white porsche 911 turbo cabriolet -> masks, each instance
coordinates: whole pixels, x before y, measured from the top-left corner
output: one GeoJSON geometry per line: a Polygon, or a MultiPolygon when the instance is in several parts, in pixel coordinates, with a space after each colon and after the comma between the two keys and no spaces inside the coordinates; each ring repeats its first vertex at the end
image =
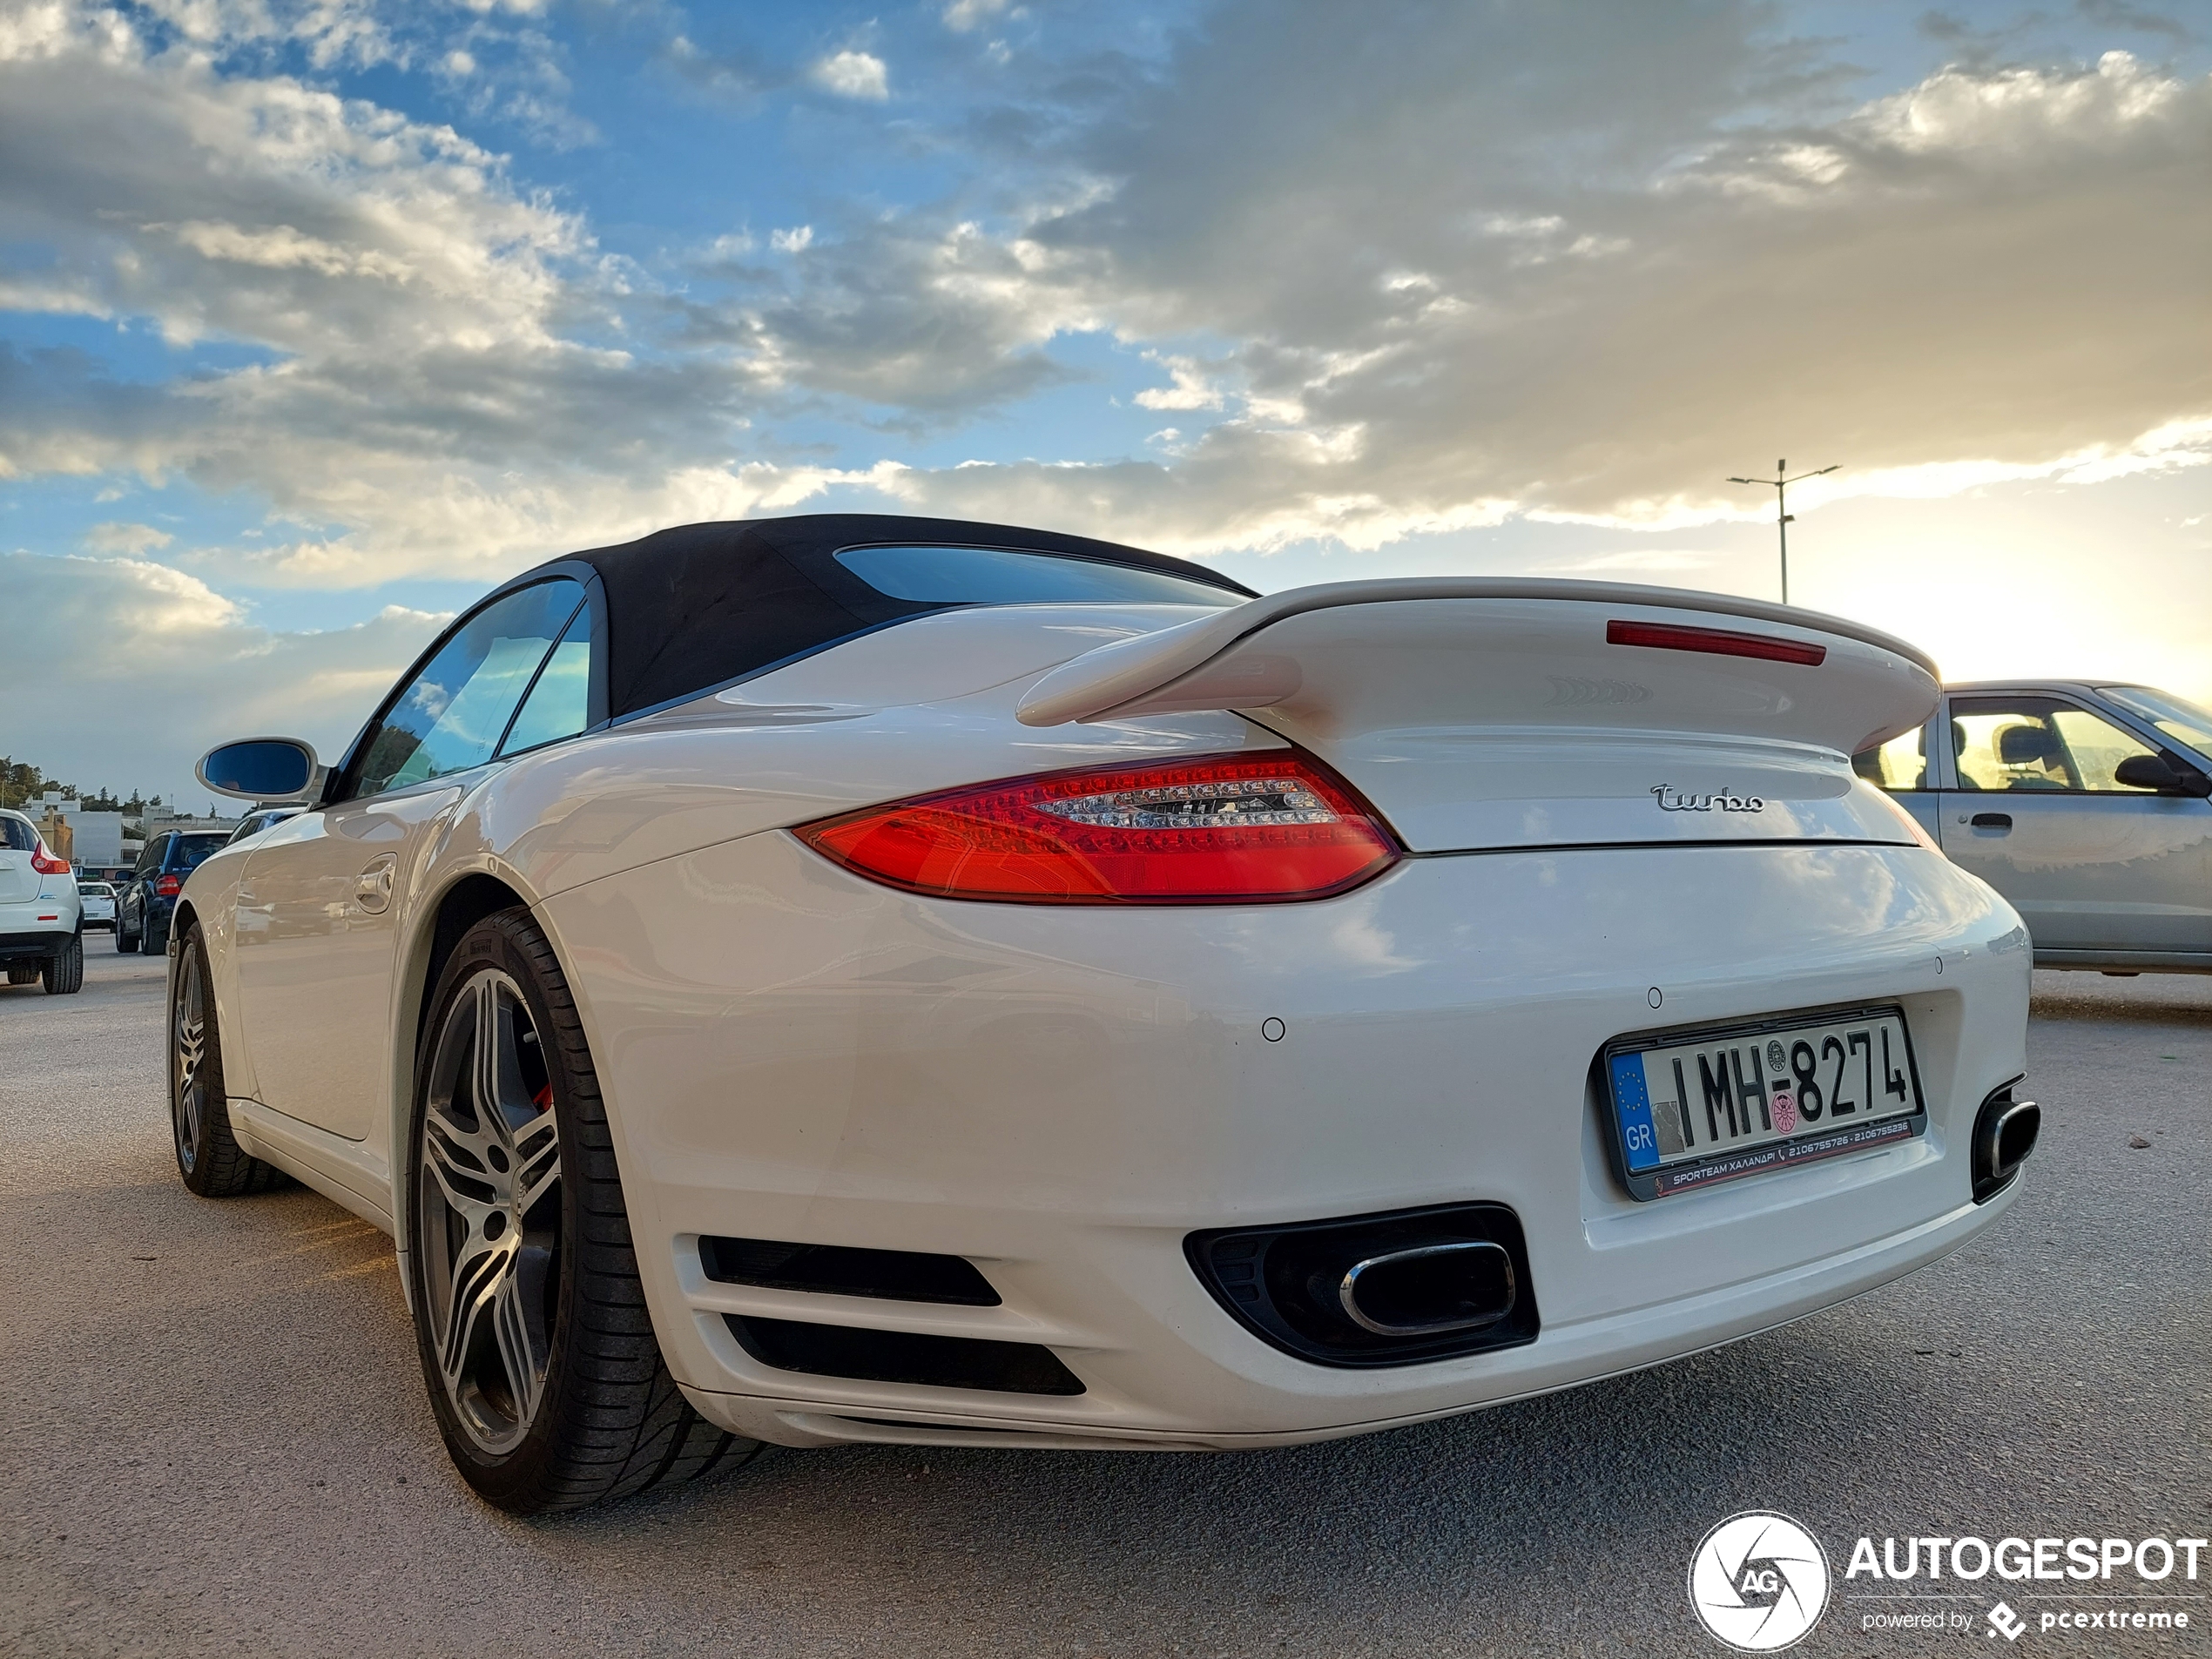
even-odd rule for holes
{"type": "Polygon", "coordinates": [[[296,740],[244,739],[202,760],[210,788],[307,808],[207,858],[185,882],[171,934],[170,1079],[178,1163],[196,1194],[241,1194],[284,1170],[394,1234],[434,1410],[455,1463],[486,1499],[516,1511],[579,1505],[696,1473],[763,1442],[1231,1449],[1354,1434],[1578,1384],[1746,1336],[1862,1292],[1959,1248],[2006,1208],[2038,1124],[2020,1082],[2031,949],[2016,914],[1943,855],[1848,758],[1925,720],[1939,695],[1932,664],[1905,644],[1836,617],[1705,593],[1549,580],[1367,580],[1260,596],[1184,561],[1062,535],[934,519],[821,516],[689,527],[544,563],[494,591],[431,646],[328,772],[296,740]]]}

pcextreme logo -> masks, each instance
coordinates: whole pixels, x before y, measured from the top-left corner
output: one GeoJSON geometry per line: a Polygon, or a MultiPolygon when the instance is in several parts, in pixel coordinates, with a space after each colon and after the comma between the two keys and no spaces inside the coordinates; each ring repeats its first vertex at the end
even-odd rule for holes
{"type": "Polygon", "coordinates": [[[1750,1511],[1730,1517],[1708,1532],[1692,1555],[1689,1575],[1689,1596],[1697,1617],[1712,1635],[1732,1649],[1747,1653],[1771,1653],[1795,1645],[1817,1625],[1829,1601],[1831,1573],[1824,1549],[1808,1530],[1791,1518],[1773,1512],[1750,1511]]]}

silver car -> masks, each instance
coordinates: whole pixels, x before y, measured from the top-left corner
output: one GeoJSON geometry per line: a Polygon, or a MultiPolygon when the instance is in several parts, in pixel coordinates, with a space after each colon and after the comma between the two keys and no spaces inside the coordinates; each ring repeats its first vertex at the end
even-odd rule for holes
{"type": "Polygon", "coordinates": [[[1942,706],[1925,726],[1856,757],[1856,770],[1896,796],[1958,864],[1988,881],[2019,910],[2030,929],[2039,968],[2212,973],[2212,711],[2149,686],[2060,681],[1965,683],[1946,687],[1942,706]]]}

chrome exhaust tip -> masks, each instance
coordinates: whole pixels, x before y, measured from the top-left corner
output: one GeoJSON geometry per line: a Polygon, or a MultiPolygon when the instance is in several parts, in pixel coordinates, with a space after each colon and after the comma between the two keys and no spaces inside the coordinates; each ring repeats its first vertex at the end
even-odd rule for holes
{"type": "Polygon", "coordinates": [[[1184,1241],[1190,1262],[1212,1296],[1239,1324],[1281,1351],[1320,1365],[1356,1367],[1412,1365],[1518,1345],[1537,1340],[1541,1319],[1523,1229],[1510,1207],[1487,1200],[1327,1219],[1193,1232],[1184,1241]]]}
{"type": "Polygon", "coordinates": [[[1386,1338],[1424,1338],[1479,1329],[1496,1323],[1512,1312],[1519,1292],[1511,1255],[1501,1244],[1487,1240],[1466,1240],[1416,1246],[1366,1257],[1345,1270],[1337,1287],[1337,1298],[1346,1316],[1365,1331],[1386,1338]]]}
{"type": "Polygon", "coordinates": [[[2040,1126],[2040,1108],[2034,1101],[2012,1099],[2010,1083],[1987,1098],[1978,1113],[1971,1144],[1973,1196],[1977,1204],[1986,1202],[2008,1185],[2036,1145],[2040,1126]]]}

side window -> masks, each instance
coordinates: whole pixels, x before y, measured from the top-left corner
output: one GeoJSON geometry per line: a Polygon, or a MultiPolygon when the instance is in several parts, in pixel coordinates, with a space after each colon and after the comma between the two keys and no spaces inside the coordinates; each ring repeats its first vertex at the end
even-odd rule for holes
{"type": "Polygon", "coordinates": [[[2156,751],[2097,715],[2070,705],[2060,705],[2051,718],[2084,788],[2092,792],[2136,795],[2155,793],[2117,782],[2114,775],[2121,761],[2138,756],[2155,756],[2156,751]]]}
{"type": "Polygon", "coordinates": [[[588,606],[580,609],[545,661],[499,749],[500,755],[517,753],[581,733],[589,723],[589,692],[591,662],[590,611],[588,606]]]}
{"type": "Polygon", "coordinates": [[[38,838],[33,828],[27,821],[7,815],[0,815],[0,850],[30,852],[36,851],[38,838]]]}
{"type": "Polygon", "coordinates": [[[2114,775],[2121,760],[2155,752],[2103,718],[2054,698],[1954,699],[1952,706],[1952,736],[1960,789],[1985,791],[2148,793],[2118,783],[2114,775]]]}
{"type": "Polygon", "coordinates": [[[363,797],[473,767],[492,759],[528,686],[584,599],[581,583],[558,577],[518,590],[476,614],[449,637],[430,662],[402,691],[386,711],[363,755],[353,794],[363,797]]]}
{"type": "Polygon", "coordinates": [[[172,837],[161,834],[148,841],[142,852],[137,868],[140,873],[149,873],[160,870],[172,837]]]}
{"type": "Polygon", "coordinates": [[[1853,769],[1859,776],[1892,792],[1919,791],[1928,787],[1925,742],[1927,728],[1922,727],[1903,734],[1878,747],[1853,756],[1853,769]]]}

